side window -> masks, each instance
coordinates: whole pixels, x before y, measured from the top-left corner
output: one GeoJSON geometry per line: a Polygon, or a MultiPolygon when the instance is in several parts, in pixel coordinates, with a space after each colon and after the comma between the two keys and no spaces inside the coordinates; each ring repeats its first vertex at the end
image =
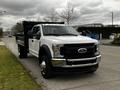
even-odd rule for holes
{"type": "Polygon", "coordinates": [[[34,28],[33,29],[33,37],[34,39],[38,39],[39,40],[41,36],[41,31],[39,26],[38,26],[34,28]]]}
{"type": "Polygon", "coordinates": [[[40,31],[40,27],[39,26],[35,26],[33,29],[32,33],[33,35],[37,34],[38,31],[40,31]]]}

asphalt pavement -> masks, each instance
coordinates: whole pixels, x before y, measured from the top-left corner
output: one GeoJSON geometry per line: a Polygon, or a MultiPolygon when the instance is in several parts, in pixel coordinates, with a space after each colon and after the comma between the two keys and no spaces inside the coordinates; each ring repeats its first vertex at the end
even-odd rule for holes
{"type": "MultiPolygon", "coordinates": [[[[85,74],[63,75],[59,75],[51,79],[46,79],[42,78],[40,71],[40,68],[38,64],[38,59],[35,57],[30,55],[27,59],[18,59],[29,72],[36,81],[39,84],[43,86],[44,90],[120,90],[120,47],[116,46],[107,46],[101,45],[100,49],[101,49],[102,58],[99,69],[93,74],[85,74]]],[[[3,38],[3,40],[5,44],[13,53],[15,55],[18,57],[18,51],[16,43],[14,38],[3,38]]]]}

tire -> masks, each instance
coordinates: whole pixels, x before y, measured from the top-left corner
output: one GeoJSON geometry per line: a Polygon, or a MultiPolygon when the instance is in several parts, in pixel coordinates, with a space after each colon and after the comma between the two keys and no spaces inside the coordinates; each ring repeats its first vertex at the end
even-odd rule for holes
{"type": "Polygon", "coordinates": [[[27,51],[25,47],[20,45],[18,45],[19,57],[20,58],[27,58],[27,51]]]}
{"type": "Polygon", "coordinates": [[[40,59],[42,60],[40,64],[41,72],[42,77],[43,75],[43,78],[47,79],[52,78],[52,70],[50,62],[50,58],[46,55],[45,54],[41,56],[40,59]]]}

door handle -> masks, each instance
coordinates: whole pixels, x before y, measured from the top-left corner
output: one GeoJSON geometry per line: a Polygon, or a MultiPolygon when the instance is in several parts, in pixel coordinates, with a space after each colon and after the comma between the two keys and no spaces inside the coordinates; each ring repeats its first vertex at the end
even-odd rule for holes
{"type": "Polygon", "coordinates": [[[34,42],[34,40],[31,41],[34,42]]]}

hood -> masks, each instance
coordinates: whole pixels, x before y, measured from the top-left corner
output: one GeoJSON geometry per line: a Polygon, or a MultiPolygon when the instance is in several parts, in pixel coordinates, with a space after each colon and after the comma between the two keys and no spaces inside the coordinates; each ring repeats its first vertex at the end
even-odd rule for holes
{"type": "Polygon", "coordinates": [[[81,35],[77,36],[45,36],[44,38],[48,40],[52,43],[59,44],[65,44],[78,43],[98,43],[98,41],[94,39],[84,36],[79,36],[81,35]]]}

